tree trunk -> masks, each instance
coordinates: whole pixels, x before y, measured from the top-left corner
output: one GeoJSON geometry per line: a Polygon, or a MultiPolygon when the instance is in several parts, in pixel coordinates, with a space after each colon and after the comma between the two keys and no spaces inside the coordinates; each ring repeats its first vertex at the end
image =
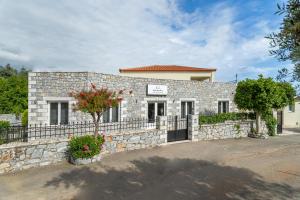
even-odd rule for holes
{"type": "Polygon", "coordinates": [[[96,138],[99,134],[99,125],[96,121],[95,126],[95,130],[94,135],[96,138]]]}
{"type": "Polygon", "coordinates": [[[97,137],[99,134],[99,125],[100,117],[101,116],[97,115],[97,119],[95,113],[93,113],[92,115],[91,113],[93,120],[93,122],[95,126],[94,136],[97,137]]]}
{"type": "Polygon", "coordinates": [[[258,112],[256,112],[256,133],[259,134],[261,130],[260,131],[261,126],[260,128],[261,124],[261,114],[258,112]]]}

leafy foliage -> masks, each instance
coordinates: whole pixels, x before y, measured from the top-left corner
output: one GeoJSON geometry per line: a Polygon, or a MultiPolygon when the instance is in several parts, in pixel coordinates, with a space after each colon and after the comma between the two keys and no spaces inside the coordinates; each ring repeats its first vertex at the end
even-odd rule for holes
{"type": "Polygon", "coordinates": [[[291,73],[285,68],[279,71],[278,80],[282,80],[288,78],[292,80],[289,80],[293,82],[295,81],[300,82],[300,0],[288,0],[286,4],[278,5],[278,11],[275,13],[279,15],[284,15],[283,21],[281,24],[280,31],[277,33],[273,33],[266,37],[270,40],[271,51],[269,52],[276,57],[281,61],[285,61],[288,60],[292,61],[295,65],[294,69],[291,73]]]}
{"type": "Polygon", "coordinates": [[[77,101],[74,105],[74,110],[77,110],[91,114],[93,121],[95,125],[95,136],[98,135],[99,125],[101,115],[108,109],[112,107],[116,107],[122,100],[123,99],[119,96],[124,92],[121,90],[118,92],[113,91],[109,90],[106,88],[97,89],[95,85],[91,83],[91,87],[89,91],[85,91],[75,92],[70,93],[70,96],[74,97],[77,101]]]}
{"type": "Polygon", "coordinates": [[[28,124],[28,109],[26,109],[22,114],[22,119],[21,117],[22,123],[23,126],[27,126],[28,124]]]}
{"type": "Polygon", "coordinates": [[[10,126],[10,122],[8,121],[0,121],[0,128],[8,128],[10,126]]]}
{"type": "Polygon", "coordinates": [[[273,136],[275,136],[275,131],[277,123],[277,120],[274,118],[272,113],[265,113],[262,115],[262,119],[264,120],[268,130],[268,135],[273,136]]]}
{"type": "Polygon", "coordinates": [[[86,135],[84,136],[78,137],[74,137],[70,140],[69,147],[70,152],[74,159],[75,158],[91,158],[96,155],[99,154],[103,143],[104,143],[104,137],[99,135],[96,137],[90,135],[86,135]]]}
{"type": "Polygon", "coordinates": [[[9,65],[7,65],[4,67],[0,66],[0,94],[1,92],[0,99],[0,113],[3,114],[15,113],[17,115],[21,114],[26,108],[27,110],[28,88],[28,70],[27,70],[23,68],[19,71],[13,68],[9,65]]]}
{"type": "Polygon", "coordinates": [[[6,132],[2,131],[10,126],[10,122],[8,121],[0,121],[0,145],[4,143],[5,139],[4,137],[5,137],[4,133],[6,132]]]}
{"type": "MultiPolygon", "coordinates": [[[[238,83],[234,100],[237,105],[238,109],[245,110],[254,111],[257,115],[256,119],[258,124],[260,124],[259,120],[261,115],[262,116],[270,119],[271,116],[269,116],[273,109],[280,109],[288,105],[294,101],[295,91],[291,84],[287,83],[279,83],[274,81],[270,78],[264,78],[261,74],[257,80],[247,79],[242,81],[238,83]]],[[[257,133],[261,132],[258,125],[257,127],[257,133]]],[[[272,123],[275,120],[269,120],[271,125],[272,123]]]]}
{"type": "Polygon", "coordinates": [[[203,124],[211,124],[222,123],[226,121],[246,120],[249,119],[255,119],[255,117],[254,113],[221,113],[219,114],[207,116],[199,116],[199,121],[200,125],[203,124]]]}

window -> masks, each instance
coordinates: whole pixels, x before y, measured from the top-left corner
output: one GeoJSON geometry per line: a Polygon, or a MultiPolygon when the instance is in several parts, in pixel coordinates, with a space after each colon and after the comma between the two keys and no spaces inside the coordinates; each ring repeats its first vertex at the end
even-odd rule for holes
{"type": "Polygon", "coordinates": [[[119,106],[111,108],[110,108],[103,113],[103,123],[116,122],[120,121],[118,120],[119,118],[119,106]]]}
{"type": "Polygon", "coordinates": [[[295,112],[295,104],[290,104],[288,107],[288,111],[291,112],[295,112]]]}
{"type": "Polygon", "coordinates": [[[228,113],[229,111],[229,101],[219,101],[218,104],[218,113],[228,113]]]}
{"type": "Polygon", "coordinates": [[[194,102],[190,101],[189,102],[185,101],[181,102],[181,116],[182,118],[186,118],[187,115],[191,115],[194,114],[194,102]]]}
{"type": "Polygon", "coordinates": [[[148,102],[148,121],[151,123],[155,122],[156,115],[157,116],[165,116],[166,114],[166,109],[165,102],[148,102]]]}
{"type": "Polygon", "coordinates": [[[68,124],[69,111],[68,104],[67,102],[51,102],[50,105],[50,125],[67,124],[68,124]]]}

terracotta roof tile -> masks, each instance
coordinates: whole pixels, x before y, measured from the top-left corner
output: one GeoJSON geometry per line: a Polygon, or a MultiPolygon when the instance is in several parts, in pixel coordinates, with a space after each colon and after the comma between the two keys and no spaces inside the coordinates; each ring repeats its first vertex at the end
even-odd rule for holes
{"type": "Polygon", "coordinates": [[[121,72],[143,72],[147,71],[151,72],[162,71],[179,71],[188,72],[186,71],[193,72],[209,72],[216,71],[216,69],[214,68],[199,68],[186,66],[168,65],[153,65],[151,66],[147,66],[131,68],[122,68],[118,70],[121,72]]]}

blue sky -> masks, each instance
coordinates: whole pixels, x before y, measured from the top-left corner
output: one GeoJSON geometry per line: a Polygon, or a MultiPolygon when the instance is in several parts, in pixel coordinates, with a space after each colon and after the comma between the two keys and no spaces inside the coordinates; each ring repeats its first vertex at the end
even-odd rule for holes
{"type": "Polygon", "coordinates": [[[11,64],[30,67],[37,71],[92,71],[117,74],[120,67],[131,67],[158,64],[173,64],[200,67],[212,67],[217,68],[217,79],[221,81],[229,81],[234,79],[236,72],[241,80],[246,77],[253,78],[262,73],[266,76],[274,76],[279,68],[290,65],[287,63],[280,63],[269,55],[268,41],[264,38],[267,34],[278,30],[282,17],[274,15],[277,3],[281,3],[284,1],[268,0],[209,0],[103,0],[99,1],[87,0],[64,0],[60,1],[42,0],[0,0],[0,65],[11,64]]]}

